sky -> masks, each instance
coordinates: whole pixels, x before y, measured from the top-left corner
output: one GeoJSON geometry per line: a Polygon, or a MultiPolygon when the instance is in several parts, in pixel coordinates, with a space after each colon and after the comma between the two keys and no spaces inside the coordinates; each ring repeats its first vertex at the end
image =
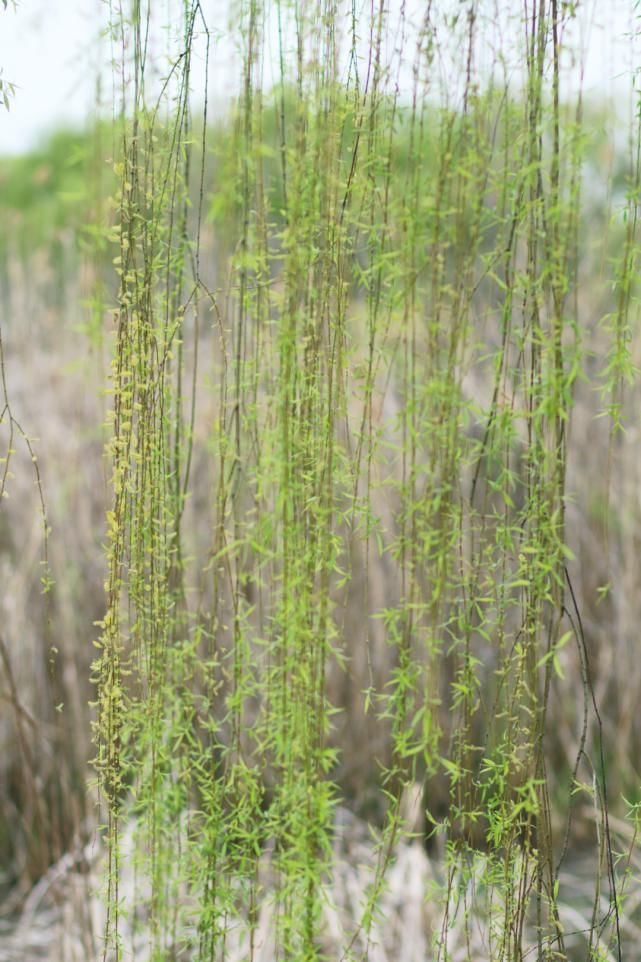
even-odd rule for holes
{"type": "MultiPolygon", "coordinates": [[[[0,111],[0,154],[17,153],[34,145],[56,127],[63,124],[80,125],[95,106],[97,76],[109,77],[109,48],[101,34],[107,22],[108,3],[103,0],[10,0],[7,10],[0,7],[0,68],[4,79],[16,84],[16,93],[9,112],[0,111]]],[[[625,34],[635,22],[641,27],[636,0],[585,0],[580,6],[574,30],[576,46],[583,51],[584,72],[583,87],[587,94],[610,97],[619,105],[629,96],[631,71],[641,63],[625,34]]],[[[220,105],[233,94],[235,79],[238,75],[234,54],[238,38],[229,32],[225,0],[203,0],[203,6],[214,27],[214,54],[211,58],[209,87],[220,105]]],[[[503,14],[508,10],[521,11],[524,0],[487,0],[488,8],[493,6],[503,14]]],[[[388,0],[392,7],[404,2],[410,15],[418,18],[426,0],[388,0]]],[[[434,0],[440,11],[451,10],[469,0],[434,0]]],[[[171,10],[177,0],[154,0],[156,9],[171,10]]],[[[102,93],[105,102],[111,102],[110,82],[105,78],[102,93]]],[[[272,36],[271,47],[275,57],[277,44],[272,36]]]]}

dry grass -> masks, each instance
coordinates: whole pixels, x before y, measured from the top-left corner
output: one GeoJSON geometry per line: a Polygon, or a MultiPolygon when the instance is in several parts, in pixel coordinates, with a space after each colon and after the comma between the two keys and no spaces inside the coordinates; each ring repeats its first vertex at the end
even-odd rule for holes
{"type": "MultiPolygon", "coordinates": [[[[94,622],[103,615],[103,568],[104,512],[108,500],[102,427],[106,402],[99,389],[106,361],[77,329],[85,317],[81,302],[89,295],[91,280],[78,266],[56,298],[68,308],[50,307],[58,281],[41,252],[29,266],[10,258],[4,299],[3,332],[12,405],[27,433],[39,436],[34,442],[44,485],[51,534],[49,550],[54,587],[47,597],[41,594],[42,527],[32,467],[26,448],[17,439],[8,494],[0,512],[0,627],[19,703],[13,704],[9,679],[3,674],[0,691],[6,709],[0,718],[0,772],[3,784],[0,808],[5,827],[0,846],[11,871],[7,881],[28,887],[44,868],[29,855],[28,839],[34,828],[24,818],[29,787],[18,735],[20,726],[30,746],[36,788],[47,801],[46,863],[60,859],[87,822],[85,791],[89,755],[89,668],[93,655],[94,622]]],[[[636,584],[640,523],[637,492],[641,481],[638,434],[634,419],[641,397],[639,387],[630,388],[625,401],[631,427],[609,448],[608,423],[594,418],[600,401],[591,385],[580,385],[572,427],[569,468],[568,542],[577,557],[570,565],[584,624],[597,702],[601,707],[614,810],[620,809],[619,790],[633,792],[638,780],[641,717],[636,709],[641,669],[635,646],[641,603],[636,584]],[[608,582],[611,589],[601,597],[598,588],[608,582]],[[602,523],[607,502],[608,529],[602,523]]],[[[393,606],[398,600],[398,573],[390,554],[352,544],[352,579],[335,597],[338,627],[346,642],[346,668],[328,666],[328,698],[338,710],[332,734],[342,753],[337,779],[351,807],[380,821],[377,793],[379,766],[389,750],[385,728],[373,715],[364,713],[363,694],[373,669],[375,688],[382,690],[393,660],[382,621],[363,619],[363,600],[367,595],[371,611],[393,606]]],[[[216,396],[204,379],[198,385],[192,496],[187,506],[184,527],[188,550],[202,558],[209,549],[207,533],[212,528],[214,478],[208,452],[208,432],[216,416],[216,396]]],[[[549,750],[563,792],[581,737],[582,699],[568,698],[580,676],[580,653],[569,645],[560,653],[564,679],[558,681],[550,707],[549,750]]],[[[381,375],[374,409],[391,442],[398,402],[393,384],[381,375]]],[[[381,484],[373,493],[374,510],[384,521],[388,541],[396,537],[390,488],[381,484]]],[[[208,314],[202,315],[201,358],[215,356],[217,341],[208,314]]],[[[585,349],[598,353],[603,343],[594,318],[585,331],[585,349]]],[[[432,783],[429,804],[436,809],[447,800],[447,784],[432,783]]],[[[471,381],[466,390],[479,394],[483,386],[471,381]]],[[[560,813],[556,825],[562,834],[565,819],[560,813]]],[[[0,428],[0,444],[6,441],[6,428],[0,428]]],[[[105,319],[105,333],[108,340],[111,319],[105,319]]],[[[197,604],[205,603],[194,585],[197,604]]]]}
{"type": "MultiPolygon", "coordinates": [[[[428,856],[421,841],[402,839],[395,845],[384,888],[369,933],[357,926],[376,871],[378,849],[370,827],[339,806],[335,817],[333,873],[323,890],[322,949],[325,959],[367,959],[371,962],[436,962],[437,958],[455,962],[485,962],[499,935],[488,928],[488,915],[481,910],[485,901],[493,899],[495,919],[498,895],[486,887],[487,855],[479,852],[469,858],[466,871],[453,873],[450,884],[449,925],[442,929],[448,871],[442,858],[428,856]]],[[[18,907],[7,904],[0,922],[0,962],[99,962],[105,909],[101,893],[105,853],[99,841],[95,840],[68,853],[48,870],[18,907]]],[[[590,854],[574,857],[560,875],[560,921],[564,931],[569,961],[586,959],[594,896],[594,860],[590,854]]],[[[252,938],[254,962],[271,962],[276,958],[277,920],[270,896],[274,870],[268,850],[260,863],[259,907],[252,938]]],[[[626,962],[641,960],[641,847],[634,845],[621,916],[622,941],[626,962]]],[[[142,893],[130,860],[136,828],[132,822],[124,834],[121,897],[125,908],[138,904],[142,893]]],[[[138,914],[135,926],[130,915],[123,925],[124,959],[148,962],[150,939],[143,920],[138,914]]],[[[250,930],[242,921],[229,929],[224,943],[227,962],[241,962],[249,958],[250,930]]],[[[538,956],[534,924],[525,940],[526,958],[538,956]]],[[[187,962],[196,956],[192,950],[175,945],[175,962],[187,962]]],[[[600,945],[602,962],[614,962],[616,955],[607,948],[607,937],[600,945]]],[[[597,920],[607,916],[608,904],[603,893],[598,901],[597,920]]]]}

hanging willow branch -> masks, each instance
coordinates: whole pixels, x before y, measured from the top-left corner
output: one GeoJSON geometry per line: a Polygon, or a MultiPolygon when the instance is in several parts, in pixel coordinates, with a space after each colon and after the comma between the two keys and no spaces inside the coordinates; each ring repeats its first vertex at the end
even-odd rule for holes
{"type": "Polygon", "coordinates": [[[405,801],[426,790],[420,806],[441,844],[441,913],[432,933],[435,959],[452,959],[457,938],[471,959],[569,958],[561,919],[559,858],[567,851],[573,800],[560,797],[552,757],[567,768],[575,792],[585,767],[594,767],[609,909],[599,918],[599,874],[590,946],[620,948],[618,892],[609,827],[601,727],[578,606],[567,572],[570,551],[566,519],[569,430],[582,351],[577,297],[582,102],[568,121],[560,53],[567,6],[527,1],[519,21],[524,85],[517,93],[498,55],[491,80],[480,80],[479,53],[491,29],[484,4],[473,0],[459,16],[428,3],[417,25],[403,3],[395,20],[383,1],[344,20],[338,2],[243,2],[234,8],[242,62],[231,116],[209,134],[206,113],[194,122],[189,101],[200,48],[208,65],[212,38],[200,3],[186,1],[166,77],[153,80],[155,21],[148,3],[114,15],[113,32],[122,49],[114,264],[119,286],[114,319],[107,600],[94,675],[98,684],[97,767],[105,805],[109,854],[104,960],[137,953],[143,934],[153,959],[242,957],[258,958],[267,931],[274,959],[366,958],[382,931],[377,912],[408,825],[405,801]],[[337,871],[334,808],[341,797],[358,808],[351,765],[369,791],[376,840],[361,908],[328,937],[329,883],[337,871]],[[567,695],[563,668],[572,636],[578,645],[577,679],[585,694],[578,759],[564,759],[550,718],[553,699],[567,695]],[[125,827],[136,881],[133,905],[122,905],[125,827]],[[349,752],[355,730],[368,751],[349,752]]]}

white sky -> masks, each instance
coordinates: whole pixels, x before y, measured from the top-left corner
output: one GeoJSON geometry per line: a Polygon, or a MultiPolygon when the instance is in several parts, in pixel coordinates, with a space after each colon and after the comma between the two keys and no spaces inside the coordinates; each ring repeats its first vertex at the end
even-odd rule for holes
{"type": "MultiPolygon", "coordinates": [[[[0,154],[15,153],[29,147],[50,130],[63,123],[80,124],[95,104],[97,75],[101,65],[106,77],[109,57],[107,44],[98,37],[107,20],[108,4],[102,0],[19,0],[13,10],[10,5],[6,11],[0,5],[0,66],[4,78],[16,84],[17,90],[9,114],[0,109],[0,154]]],[[[641,59],[624,34],[636,23],[641,31],[640,9],[635,0],[584,0],[575,32],[584,51],[585,69],[583,85],[587,94],[612,97],[620,103],[628,96],[632,68],[641,69],[641,59]]],[[[225,0],[203,0],[203,6],[217,36],[210,74],[210,96],[218,106],[232,93],[238,72],[233,62],[237,38],[228,32],[225,0]]],[[[523,0],[488,0],[502,15],[522,10],[523,0]]],[[[426,0],[405,0],[410,15],[419,15],[426,0]]],[[[458,0],[436,0],[436,5],[442,12],[456,8],[458,0]]],[[[175,6],[175,0],[154,0],[154,5],[162,12],[175,6]]],[[[112,90],[108,87],[104,92],[105,101],[110,103],[112,90]]],[[[404,0],[389,0],[397,6],[404,0]]]]}

